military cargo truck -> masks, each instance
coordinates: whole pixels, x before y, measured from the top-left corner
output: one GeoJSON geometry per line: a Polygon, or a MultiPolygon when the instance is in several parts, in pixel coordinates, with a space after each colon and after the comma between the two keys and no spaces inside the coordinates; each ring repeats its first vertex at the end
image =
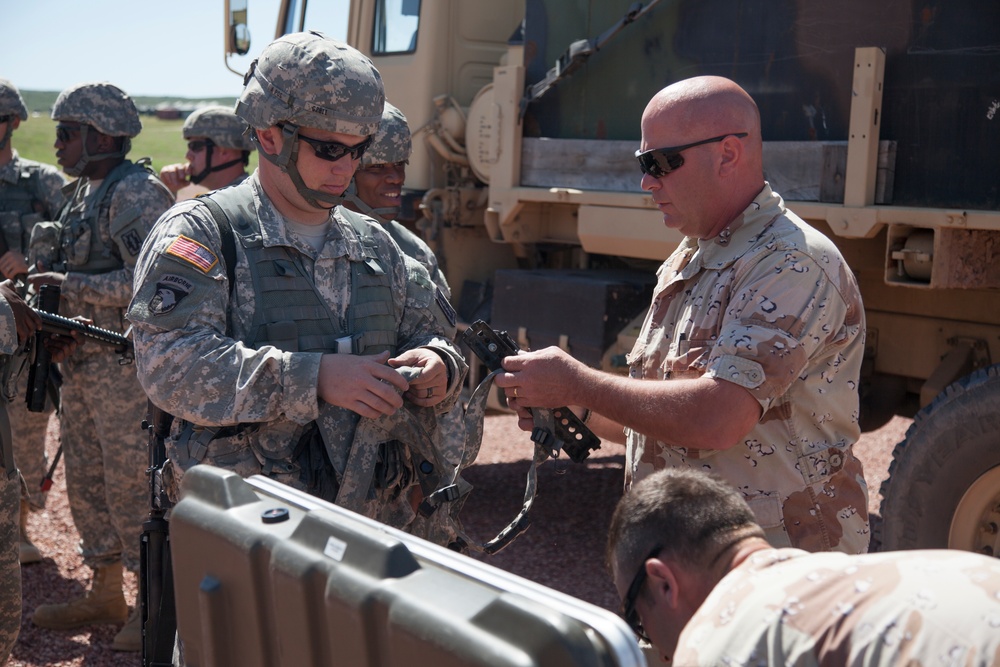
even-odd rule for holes
{"type": "MultiPolygon", "coordinates": [[[[648,302],[653,271],[679,241],[643,190],[635,160],[641,111],[653,93],[675,80],[709,73],[733,78],[756,99],[762,113],[766,178],[794,212],[835,240],[859,279],[867,313],[867,356],[862,379],[862,427],[876,428],[895,414],[916,417],[904,440],[896,448],[874,542],[890,549],[948,546],[994,554],[1000,547],[1000,282],[1000,182],[994,156],[1000,153],[1000,4],[966,0],[904,0],[888,3],[863,0],[650,0],[354,0],[344,4],[347,41],[371,57],[384,78],[388,99],[405,112],[416,135],[407,177],[409,219],[436,251],[455,293],[459,314],[468,322],[480,316],[512,334],[523,348],[558,344],[586,362],[612,371],[621,367],[648,302]]],[[[276,32],[330,28],[311,20],[320,2],[281,2],[276,32]]],[[[247,0],[227,1],[227,54],[246,53],[247,0]]]]}

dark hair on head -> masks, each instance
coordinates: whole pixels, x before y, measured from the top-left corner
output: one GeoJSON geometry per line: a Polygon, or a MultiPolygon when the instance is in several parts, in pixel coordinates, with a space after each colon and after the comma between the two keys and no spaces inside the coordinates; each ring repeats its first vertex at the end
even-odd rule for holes
{"type": "Polygon", "coordinates": [[[716,476],[696,470],[682,469],[663,469],[640,481],[619,501],[611,520],[606,555],[608,567],[614,573],[616,566],[634,568],[653,548],[662,547],[662,553],[688,565],[705,564],[737,536],[765,536],[752,512],[737,490],[716,476]]]}

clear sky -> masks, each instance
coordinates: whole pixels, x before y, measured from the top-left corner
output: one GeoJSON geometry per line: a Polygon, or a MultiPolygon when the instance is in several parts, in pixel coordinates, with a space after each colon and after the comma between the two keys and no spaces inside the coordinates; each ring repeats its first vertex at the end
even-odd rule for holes
{"type": "MultiPolygon", "coordinates": [[[[4,29],[0,42],[0,76],[27,90],[58,91],[88,81],[108,81],[132,95],[202,98],[236,97],[242,89],[242,78],[227,69],[224,57],[224,0],[2,0],[0,14],[4,29]]],[[[242,75],[252,59],[274,38],[275,18],[279,0],[249,0],[251,50],[249,56],[230,59],[230,65],[242,75]]],[[[348,0],[323,0],[323,10],[331,15],[314,27],[337,39],[345,39],[348,0]]]]}

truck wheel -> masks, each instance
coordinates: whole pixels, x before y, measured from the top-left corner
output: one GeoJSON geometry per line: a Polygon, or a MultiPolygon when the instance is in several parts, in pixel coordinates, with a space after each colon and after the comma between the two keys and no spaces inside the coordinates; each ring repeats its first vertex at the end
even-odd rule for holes
{"type": "Polygon", "coordinates": [[[875,525],[871,549],[889,550],[951,547],[1000,557],[1000,363],[979,370],[952,384],[917,414],[903,441],[896,445],[888,476],[881,486],[881,521],[875,525]]]}

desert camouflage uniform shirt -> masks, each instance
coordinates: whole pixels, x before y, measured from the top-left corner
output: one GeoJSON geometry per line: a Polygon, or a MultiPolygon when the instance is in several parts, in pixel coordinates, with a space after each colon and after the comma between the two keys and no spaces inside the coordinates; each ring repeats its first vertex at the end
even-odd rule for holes
{"type": "MultiPolygon", "coordinates": [[[[0,457],[0,500],[4,509],[0,514],[0,664],[5,664],[19,633],[21,618],[21,575],[19,561],[19,507],[20,485],[18,476],[10,477],[0,457]]],[[[16,326],[12,309],[5,299],[0,298],[0,355],[11,354],[17,349],[16,326]]],[[[6,409],[5,403],[0,405],[0,409],[6,409]]]]}
{"type": "MultiPolygon", "coordinates": [[[[308,423],[317,420],[324,435],[335,434],[337,441],[325,443],[340,477],[360,415],[322,403],[316,394],[321,352],[287,352],[268,344],[254,350],[241,341],[249,340],[257,303],[244,250],[237,239],[236,285],[231,301],[218,227],[207,208],[196,199],[179,203],[159,223],[145,246],[136,271],[136,292],[128,317],[133,321],[139,376],[152,402],[179,418],[199,425],[224,426],[257,422],[271,434],[285,432],[292,438],[308,423]],[[170,290],[171,303],[164,307],[164,289],[170,290]]],[[[446,337],[440,311],[432,309],[433,293],[426,272],[419,265],[407,263],[387,234],[372,221],[371,235],[390,275],[398,332],[395,354],[418,347],[427,347],[441,354],[451,369],[450,397],[436,407],[441,411],[451,408],[458,396],[466,369],[464,358],[446,337]],[[413,288],[421,281],[426,283],[418,294],[413,288]],[[422,275],[422,279],[409,273],[411,266],[422,275]]],[[[350,224],[336,208],[321,252],[286,234],[283,218],[264,193],[256,173],[237,188],[245,189],[259,223],[264,245],[288,245],[306,258],[311,280],[334,316],[346,324],[351,295],[351,263],[361,257],[361,248],[353,234],[344,234],[350,224]]],[[[265,472],[252,445],[233,443],[233,450],[222,457],[215,440],[203,461],[231,469],[243,476],[265,472]]],[[[272,476],[285,483],[295,483],[295,478],[282,477],[276,467],[272,476]]],[[[175,467],[190,467],[179,461],[175,467]]]]}
{"type": "Polygon", "coordinates": [[[966,667],[1000,665],[1000,561],[977,554],[948,550],[905,551],[852,556],[836,553],[810,554],[796,549],[768,549],[754,553],[722,579],[682,631],[671,664],[684,666],[757,665],[861,665],[876,667],[953,665],[966,667]]]}
{"type": "MultiPolygon", "coordinates": [[[[90,567],[105,566],[120,560],[129,571],[139,570],[139,542],[143,521],[148,517],[147,442],[141,424],[146,412],[146,400],[136,375],[136,364],[121,365],[119,356],[109,347],[89,341],[83,343],[61,366],[63,371],[61,429],[69,503],[80,538],[84,563],[90,567]]],[[[68,316],[84,315],[98,327],[123,332],[127,327],[124,314],[131,297],[133,269],[143,240],[161,214],[173,203],[173,196],[151,173],[127,162],[116,168],[128,171],[100,206],[96,226],[101,248],[88,251],[121,258],[122,267],[98,273],[86,273],[82,242],[78,243],[61,289],[60,314],[68,316]]],[[[69,201],[61,216],[65,235],[95,204],[101,183],[84,178],[81,183],[68,185],[69,201]]],[[[60,249],[60,259],[68,260],[65,246],[60,249]]]]}
{"type": "MultiPolygon", "coordinates": [[[[717,474],[737,488],[750,505],[773,547],[792,546],[810,551],[866,552],[869,538],[867,491],[861,466],[850,449],[860,435],[858,383],[864,345],[864,313],[855,278],[832,242],[785,209],[782,199],[766,185],[753,203],[715,239],[686,239],[658,271],[658,284],[641,333],[629,358],[631,378],[666,380],[707,376],[732,382],[748,390],[762,406],[762,418],[743,440],[727,450],[703,450],[668,446],[627,429],[626,487],[657,469],[673,466],[697,468],[717,474]]],[[[718,418],[726,417],[726,406],[719,405],[718,418]]]]}

